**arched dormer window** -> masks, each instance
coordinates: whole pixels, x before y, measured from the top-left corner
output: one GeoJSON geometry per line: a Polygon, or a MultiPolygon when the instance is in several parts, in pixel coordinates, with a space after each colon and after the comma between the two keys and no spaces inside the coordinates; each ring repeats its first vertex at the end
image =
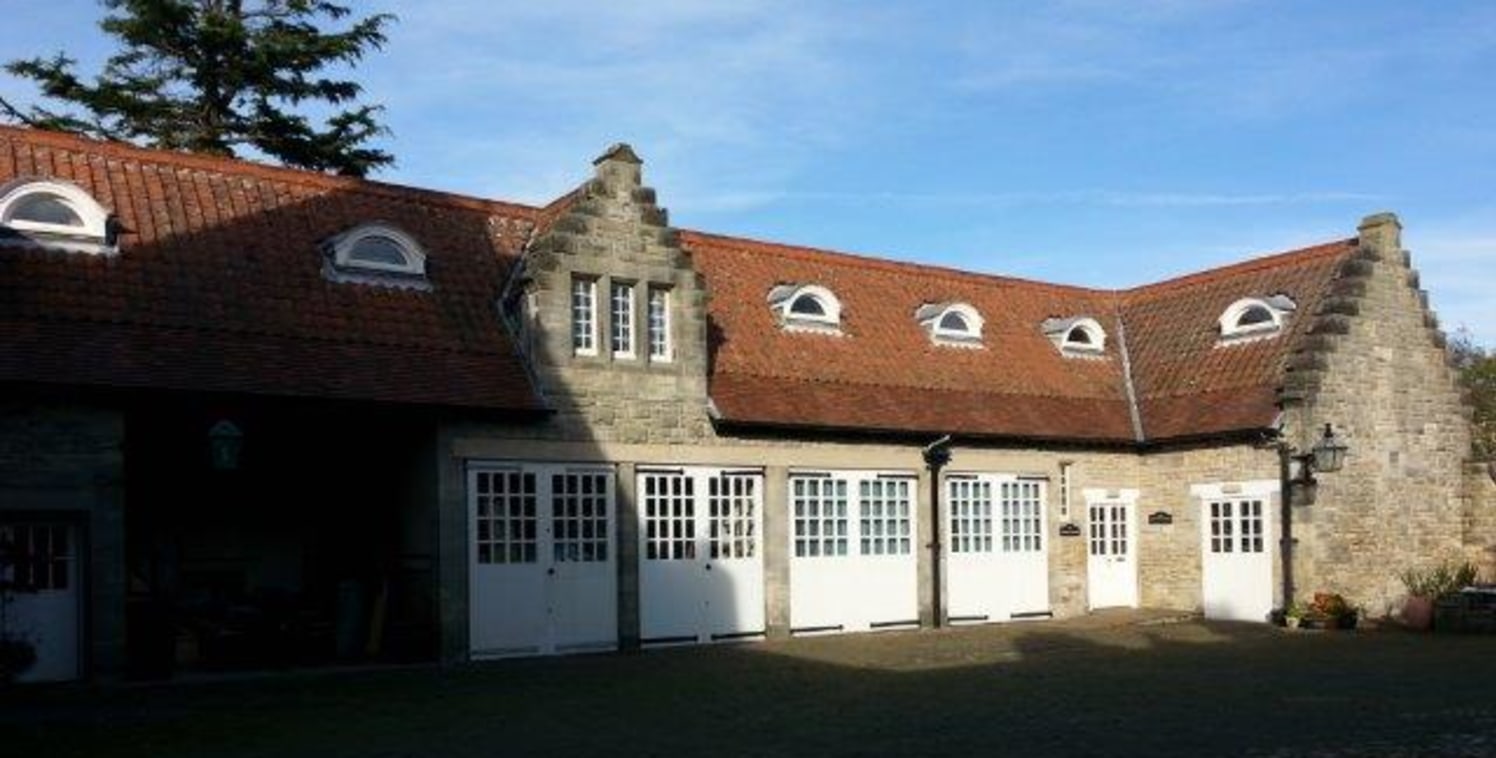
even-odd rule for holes
{"type": "Polygon", "coordinates": [[[981,345],[983,337],[984,320],[976,309],[968,304],[958,302],[926,304],[917,309],[915,315],[917,321],[926,329],[933,343],[957,346],[977,347],[981,345]]]}
{"type": "Polygon", "coordinates": [[[774,287],[769,293],[768,301],[780,323],[785,329],[839,333],[841,321],[841,303],[828,288],[813,284],[795,285],[786,284],[774,287]]]}
{"type": "Polygon", "coordinates": [[[1106,333],[1097,320],[1090,317],[1047,318],[1041,326],[1044,333],[1066,357],[1100,357],[1105,351],[1106,333]]]}
{"type": "Polygon", "coordinates": [[[378,284],[391,284],[397,286],[425,286],[426,254],[415,239],[390,223],[374,222],[359,225],[330,239],[325,245],[331,278],[378,284]]]}
{"type": "Polygon", "coordinates": [[[1220,344],[1232,344],[1274,337],[1282,331],[1288,317],[1296,308],[1294,301],[1285,295],[1280,294],[1264,298],[1250,297],[1239,299],[1226,308],[1219,318],[1220,344]]]}
{"type": "Polygon", "coordinates": [[[0,243],[42,246],[92,254],[110,254],[117,252],[110,234],[109,213],[86,192],[71,183],[48,179],[15,181],[0,188],[0,243]]]}

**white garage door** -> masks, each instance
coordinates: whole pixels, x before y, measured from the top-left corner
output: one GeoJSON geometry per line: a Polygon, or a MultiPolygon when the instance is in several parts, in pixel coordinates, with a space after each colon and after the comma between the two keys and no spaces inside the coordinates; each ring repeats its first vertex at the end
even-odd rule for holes
{"type": "Polygon", "coordinates": [[[790,556],[791,626],[794,633],[853,631],[918,625],[915,514],[917,480],[912,473],[838,472],[797,472],[791,475],[789,505],[792,518],[790,556]]]}
{"type": "Polygon", "coordinates": [[[1044,536],[1044,486],[1042,481],[1022,480],[1014,476],[954,474],[947,477],[946,498],[950,540],[948,559],[947,597],[949,620],[953,623],[979,623],[1050,615],[1047,541],[1044,536]]]}
{"type": "Polygon", "coordinates": [[[645,645],[705,642],[761,637],[765,631],[764,571],[761,540],[763,476],[758,471],[733,471],[711,468],[639,471],[637,497],[639,511],[641,640],[645,645]]]}
{"type": "Polygon", "coordinates": [[[79,575],[77,563],[77,537],[75,528],[69,524],[24,522],[0,525],[0,540],[15,559],[0,567],[4,574],[1,578],[23,589],[0,600],[6,603],[6,632],[32,642],[36,655],[36,661],[18,680],[31,682],[72,680],[79,676],[79,575]]]}
{"type": "Polygon", "coordinates": [[[523,463],[508,465],[477,465],[470,467],[468,484],[471,537],[470,578],[470,649],[473,657],[555,653],[617,648],[617,595],[613,473],[609,467],[523,463]]]}
{"type": "Polygon", "coordinates": [[[1268,501],[1265,496],[1211,498],[1202,501],[1202,575],[1204,612],[1207,618],[1252,621],[1266,621],[1272,609],[1273,599],[1272,585],[1271,520],[1267,515],[1268,501]]]}

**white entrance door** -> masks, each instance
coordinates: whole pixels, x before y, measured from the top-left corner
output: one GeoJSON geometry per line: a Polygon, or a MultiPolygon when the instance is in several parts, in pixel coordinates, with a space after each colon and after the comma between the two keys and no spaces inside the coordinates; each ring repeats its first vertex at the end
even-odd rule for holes
{"type": "Polygon", "coordinates": [[[955,474],[946,479],[946,503],[951,548],[947,557],[947,600],[949,619],[952,623],[978,623],[1048,615],[1050,610],[1047,546],[1044,534],[1043,483],[1009,476],[955,474]]]}
{"type": "Polygon", "coordinates": [[[77,563],[77,537],[75,528],[68,524],[23,522],[0,525],[0,540],[15,558],[1,569],[6,573],[2,578],[15,584],[21,590],[10,594],[5,611],[7,634],[32,642],[36,655],[36,661],[18,680],[28,682],[75,680],[80,675],[79,638],[79,575],[77,563]]]}
{"type": "Polygon", "coordinates": [[[1206,618],[1254,621],[1267,621],[1273,605],[1271,541],[1271,519],[1267,516],[1268,500],[1261,496],[1211,498],[1202,501],[1202,574],[1204,611],[1206,618]]]}
{"type": "Polygon", "coordinates": [[[645,645],[719,641],[763,636],[765,629],[765,604],[762,547],[762,473],[707,468],[639,471],[637,485],[640,531],[640,617],[642,641],[645,645]]]}
{"type": "Polygon", "coordinates": [[[470,561],[470,648],[473,658],[617,648],[617,596],[613,473],[606,467],[523,463],[507,465],[474,465],[469,472],[469,517],[472,530],[470,561]]]}
{"type": "Polygon", "coordinates": [[[1135,505],[1131,500],[1113,499],[1092,500],[1088,498],[1088,604],[1091,609],[1114,607],[1136,607],[1138,603],[1135,505]]]}
{"type": "Polygon", "coordinates": [[[916,479],[911,473],[839,472],[792,473],[789,484],[792,520],[790,554],[791,629],[796,634],[918,626],[914,515],[916,479]]]}

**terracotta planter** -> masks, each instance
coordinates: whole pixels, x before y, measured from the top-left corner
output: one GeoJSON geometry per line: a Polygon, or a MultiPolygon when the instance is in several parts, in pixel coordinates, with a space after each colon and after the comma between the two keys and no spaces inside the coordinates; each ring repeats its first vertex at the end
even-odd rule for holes
{"type": "Polygon", "coordinates": [[[1434,602],[1433,598],[1417,595],[1411,595],[1406,598],[1402,613],[1404,622],[1408,628],[1420,631],[1426,631],[1432,628],[1434,612],[1434,602]]]}

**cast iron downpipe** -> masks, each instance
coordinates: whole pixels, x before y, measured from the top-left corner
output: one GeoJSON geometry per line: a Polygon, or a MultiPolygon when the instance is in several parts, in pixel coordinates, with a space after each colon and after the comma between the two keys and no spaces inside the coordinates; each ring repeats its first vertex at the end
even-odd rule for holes
{"type": "Polygon", "coordinates": [[[1280,473],[1280,496],[1281,528],[1280,539],[1283,609],[1285,613],[1293,606],[1295,587],[1293,571],[1293,558],[1295,541],[1293,535],[1293,483],[1291,477],[1292,450],[1288,444],[1280,440],[1277,447],[1279,453],[1280,473]]]}
{"type": "Polygon", "coordinates": [[[950,443],[952,438],[947,434],[922,448],[922,455],[931,477],[930,491],[931,513],[931,540],[929,544],[931,558],[933,626],[937,628],[944,626],[942,572],[940,493],[940,472],[951,460],[950,443]]]}

